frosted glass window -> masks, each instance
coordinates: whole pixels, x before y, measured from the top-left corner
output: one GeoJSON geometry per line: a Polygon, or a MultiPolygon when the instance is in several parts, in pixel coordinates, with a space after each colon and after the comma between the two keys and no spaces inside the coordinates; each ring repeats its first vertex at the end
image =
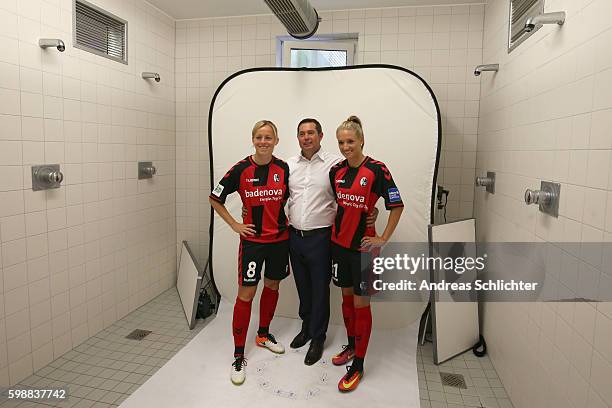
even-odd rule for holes
{"type": "Polygon", "coordinates": [[[286,67],[299,68],[305,67],[307,68],[340,67],[353,65],[355,43],[350,41],[282,41],[282,66],[286,67]]]}
{"type": "Polygon", "coordinates": [[[297,68],[300,67],[316,68],[323,67],[339,67],[347,65],[347,51],[326,50],[291,49],[291,67],[297,68]]]}

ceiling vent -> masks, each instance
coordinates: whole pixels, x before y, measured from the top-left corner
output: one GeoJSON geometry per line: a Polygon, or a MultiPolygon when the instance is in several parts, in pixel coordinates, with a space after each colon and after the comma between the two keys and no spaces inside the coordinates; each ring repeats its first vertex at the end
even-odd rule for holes
{"type": "Polygon", "coordinates": [[[316,11],[307,0],[263,0],[267,5],[285,27],[290,35],[297,39],[306,39],[314,35],[318,27],[320,20],[316,11]]]}

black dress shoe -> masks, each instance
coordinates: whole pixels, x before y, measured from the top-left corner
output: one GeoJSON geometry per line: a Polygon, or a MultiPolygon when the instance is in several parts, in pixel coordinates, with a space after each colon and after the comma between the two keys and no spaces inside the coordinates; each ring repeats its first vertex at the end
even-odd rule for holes
{"type": "Polygon", "coordinates": [[[310,339],[309,335],[305,332],[301,331],[293,340],[290,344],[290,348],[296,349],[301,347],[305,345],[310,339]]]}
{"type": "Polygon", "coordinates": [[[309,366],[314,364],[321,359],[323,352],[323,342],[316,340],[312,340],[304,360],[304,363],[309,366]]]}

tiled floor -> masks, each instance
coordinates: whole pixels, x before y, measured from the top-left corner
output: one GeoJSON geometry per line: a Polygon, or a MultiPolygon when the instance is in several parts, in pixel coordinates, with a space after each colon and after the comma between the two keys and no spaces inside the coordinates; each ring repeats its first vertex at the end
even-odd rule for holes
{"type": "Polygon", "coordinates": [[[417,349],[417,365],[421,403],[421,408],[461,408],[474,407],[497,408],[514,408],[488,356],[478,358],[470,351],[456,357],[449,361],[437,366],[433,364],[432,343],[427,343],[417,349]],[[463,389],[442,385],[440,373],[447,373],[463,375],[467,389],[463,389]]]}
{"type": "Polygon", "coordinates": [[[188,329],[185,318],[176,289],[172,288],[153,300],[94,336],[12,388],[29,387],[37,388],[68,387],[69,398],[61,403],[49,401],[36,403],[8,401],[3,403],[0,407],[46,407],[50,406],[90,408],[116,407],[151,376],[196,335],[205,325],[200,322],[193,331],[188,329]],[[151,330],[151,334],[139,341],[126,339],[126,335],[136,328],[151,330]]]}
{"type": "MultiPolygon", "coordinates": [[[[46,401],[39,402],[17,401],[4,401],[0,407],[33,407],[42,408],[51,406],[85,408],[99,408],[116,407],[151,376],[206,325],[200,321],[194,330],[188,330],[177,292],[174,287],[96,335],[12,388],[38,388],[67,387],[70,398],[64,402],[46,401]],[[136,328],[151,330],[151,334],[140,341],[125,339],[126,335],[136,328]]],[[[470,352],[455,358],[450,362],[437,366],[433,365],[431,342],[419,347],[417,357],[421,408],[462,408],[466,407],[513,408],[488,357],[477,358],[470,352]],[[468,389],[464,389],[442,386],[440,372],[463,374],[468,389]]]]}

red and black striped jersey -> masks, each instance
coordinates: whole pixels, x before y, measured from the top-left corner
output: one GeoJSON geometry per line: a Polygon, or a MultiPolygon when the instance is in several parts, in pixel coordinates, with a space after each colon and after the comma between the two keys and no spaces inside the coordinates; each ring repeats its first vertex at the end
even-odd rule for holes
{"type": "Polygon", "coordinates": [[[288,239],[287,219],[285,214],[284,207],[289,195],[288,183],[289,173],[289,167],[285,162],[273,156],[271,162],[265,165],[258,165],[248,156],[233,166],[225,175],[209,196],[218,202],[225,203],[227,195],[237,191],[247,212],[247,216],[243,218],[243,223],[255,225],[256,235],[244,239],[254,242],[265,243],[279,242],[288,239]]]}
{"type": "Polygon", "coordinates": [[[329,176],[333,191],[336,197],[337,211],[332,231],[332,242],[349,249],[359,250],[361,246],[361,241],[364,236],[376,236],[374,227],[366,228],[366,215],[372,211],[379,197],[384,197],[386,210],[396,207],[403,207],[403,203],[398,189],[386,165],[367,156],[358,168],[350,167],[346,159],[331,168],[329,176]]]}

